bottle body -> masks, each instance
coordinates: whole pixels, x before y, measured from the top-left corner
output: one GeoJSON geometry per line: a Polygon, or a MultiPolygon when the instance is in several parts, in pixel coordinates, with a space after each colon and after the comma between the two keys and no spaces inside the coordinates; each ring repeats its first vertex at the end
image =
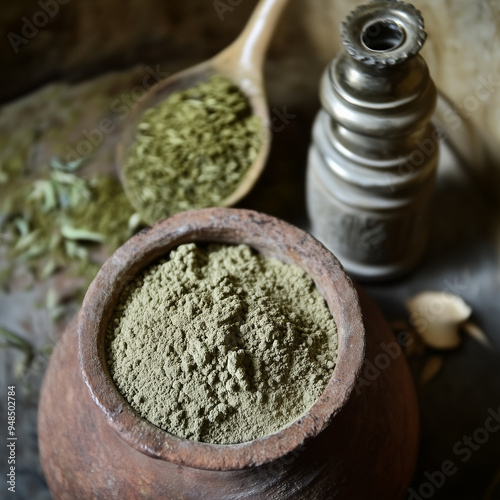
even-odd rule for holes
{"type": "Polygon", "coordinates": [[[313,130],[313,141],[309,149],[306,189],[307,210],[312,224],[312,233],[336,255],[349,273],[359,279],[374,280],[394,278],[411,270],[423,256],[428,242],[430,221],[430,205],[439,157],[439,135],[431,125],[422,139],[427,147],[426,152],[415,148],[414,163],[426,163],[417,174],[417,179],[412,178],[409,186],[402,186],[405,180],[415,176],[417,170],[410,161],[400,163],[398,158],[394,159],[393,165],[385,168],[381,173],[379,165],[370,167],[343,156],[327,133],[331,117],[322,109],[316,118],[313,130]],[[377,186],[367,185],[374,169],[379,182],[377,186]],[[345,171],[351,172],[350,178],[346,178],[345,171]]]}
{"type": "MultiPolygon", "coordinates": [[[[424,60],[414,50],[400,53],[397,45],[394,58],[390,58],[391,49],[379,51],[364,48],[358,53],[344,40],[346,47],[324,72],[320,87],[322,107],[315,119],[308,161],[306,199],[313,234],[335,253],[346,269],[358,279],[374,280],[391,278],[405,273],[417,263],[425,250],[429,231],[428,216],[438,161],[440,134],[430,121],[435,106],[437,93],[424,60]]],[[[370,16],[378,16],[376,7],[387,3],[380,3],[357,8],[344,28],[363,33],[363,25],[372,26],[370,18],[362,9],[371,9],[370,16]],[[358,17],[362,26],[355,28],[358,17]]],[[[405,37],[416,44],[420,39],[414,32],[421,26],[416,22],[402,27],[405,37]]],[[[396,11],[384,15],[396,19],[401,2],[388,2],[396,11]]]]}

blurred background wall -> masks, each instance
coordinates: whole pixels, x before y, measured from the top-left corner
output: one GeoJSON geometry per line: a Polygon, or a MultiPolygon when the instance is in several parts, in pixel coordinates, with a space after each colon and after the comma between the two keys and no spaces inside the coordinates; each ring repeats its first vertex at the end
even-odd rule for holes
{"type": "MultiPolygon", "coordinates": [[[[189,0],[182,2],[166,0],[8,0],[2,4],[0,15],[0,102],[10,101],[52,80],[78,81],[112,70],[124,69],[137,64],[164,64],[169,71],[179,70],[179,60],[197,62],[216,53],[236,36],[255,5],[257,0],[189,0]]],[[[467,149],[477,171],[500,189],[500,6],[499,0],[414,0],[414,4],[423,12],[429,37],[423,52],[438,87],[453,101],[445,116],[446,125],[462,144],[466,141],[477,144],[476,133],[487,148],[486,157],[478,158],[484,151],[467,149]]],[[[351,0],[293,0],[288,7],[271,47],[267,67],[267,82],[270,94],[286,103],[292,103],[297,97],[316,106],[318,81],[322,71],[339,47],[339,24],[359,2],[351,0]]]]}

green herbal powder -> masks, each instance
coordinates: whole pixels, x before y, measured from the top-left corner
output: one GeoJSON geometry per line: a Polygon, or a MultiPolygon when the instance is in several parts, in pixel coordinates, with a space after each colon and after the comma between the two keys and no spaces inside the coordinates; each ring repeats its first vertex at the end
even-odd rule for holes
{"type": "Polygon", "coordinates": [[[300,268],[254,253],[248,246],[212,245],[202,247],[191,243],[179,246],[168,259],[151,266],[125,288],[113,313],[107,332],[107,356],[110,372],[120,392],[140,415],[162,429],[181,437],[204,442],[223,444],[246,442],[278,431],[304,414],[318,399],[331,376],[336,358],[337,339],[335,323],[324,300],[309,277],[300,268]]]}
{"type": "Polygon", "coordinates": [[[136,140],[129,153],[124,169],[125,182],[131,202],[147,222],[151,223],[161,218],[187,209],[217,206],[234,192],[255,159],[262,143],[262,124],[253,114],[247,99],[235,84],[225,77],[215,76],[209,80],[186,90],[174,93],[159,105],[146,111],[138,128],[136,140]]]}

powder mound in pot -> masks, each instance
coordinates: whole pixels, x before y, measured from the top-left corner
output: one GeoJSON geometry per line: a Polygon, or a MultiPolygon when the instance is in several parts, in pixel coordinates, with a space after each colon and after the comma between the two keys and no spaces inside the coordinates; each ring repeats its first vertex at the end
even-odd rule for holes
{"type": "Polygon", "coordinates": [[[296,420],[316,402],[331,376],[336,359],[337,339],[336,326],[327,305],[311,279],[302,269],[256,253],[246,245],[216,245],[200,246],[189,242],[170,252],[169,258],[149,267],[124,289],[115,308],[107,329],[107,359],[110,372],[119,391],[140,415],[157,426],[177,436],[203,442],[223,444],[241,443],[274,433],[296,420]]]}
{"type": "Polygon", "coordinates": [[[146,221],[151,223],[168,215],[188,209],[217,206],[235,191],[258,154],[263,140],[262,124],[260,119],[252,114],[252,110],[246,97],[234,83],[222,76],[214,76],[209,80],[182,91],[174,93],[161,103],[145,112],[139,125],[134,145],[129,152],[124,168],[124,176],[127,193],[132,203],[146,221]]]}

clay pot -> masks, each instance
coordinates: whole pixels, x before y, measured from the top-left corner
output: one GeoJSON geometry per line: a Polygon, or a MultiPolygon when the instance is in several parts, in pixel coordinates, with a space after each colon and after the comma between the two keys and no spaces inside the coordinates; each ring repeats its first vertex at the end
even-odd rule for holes
{"type": "Polygon", "coordinates": [[[53,354],[43,385],[39,414],[39,433],[41,460],[49,486],[56,500],[125,499],[252,500],[256,499],[299,500],[361,499],[365,498],[396,499],[402,496],[412,477],[418,446],[418,409],[409,371],[397,343],[380,313],[369,299],[354,286],[335,257],[309,234],[275,218],[245,210],[219,208],[181,213],[159,222],[130,239],[106,262],[89,288],[76,324],[67,331],[53,354]],[[180,244],[193,241],[211,241],[248,244],[263,254],[299,265],[312,277],[327,303],[337,323],[339,343],[337,365],[325,390],[311,410],[285,429],[272,435],[239,445],[214,445],[181,439],[161,430],[138,416],[118,392],[107,371],[104,353],[104,333],[113,308],[124,285],[146,266],[180,244]]]}

